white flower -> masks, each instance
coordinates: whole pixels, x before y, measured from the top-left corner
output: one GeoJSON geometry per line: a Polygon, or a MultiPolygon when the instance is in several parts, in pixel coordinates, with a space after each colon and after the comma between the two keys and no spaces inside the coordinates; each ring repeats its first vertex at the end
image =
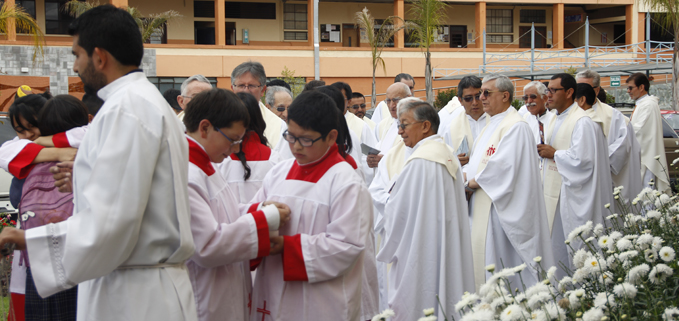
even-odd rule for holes
{"type": "Polygon", "coordinates": [[[672,321],[679,320],[679,309],[673,306],[666,308],[662,316],[663,316],[663,320],[670,321],[672,321]]]}
{"type": "Polygon", "coordinates": [[[603,225],[600,223],[593,228],[593,232],[596,236],[600,236],[603,233],[604,229],[603,225]]]}
{"type": "Polygon", "coordinates": [[[613,241],[617,241],[623,237],[622,233],[621,233],[618,231],[614,231],[609,234],[609,235],[613,241]]]}
{"type": "Polygon", "coordinates": [[[540,256],[536,256],[533,260],[535,261],[533,262],[540,263],[542,261],[542,257],[540,256]]]}
{"type": "Polygon", "coordinates": [[[675,259],[675,253],[674,249],[671,248],[666,246],[661,248],[659,253],[662,260],[666,262],[669,262],[675,259]]]}
{"type": "Polygon", "coordinates": [[[579,308],[581,304],[580,299],[583,295],[585,290],[579,289],[570,293],[569,297],[568,295],[569,302],[571,309],[577,309],[579,308]]]}
{"type": "Polygon", "coordinates": [[[620,253],[619,257],[620,261],[624,262],[628,262],[629,260],[630,259],[637,256],[638,255],[638,251],[634,250],[629,250],[631,251],[627,251],[620,253]]]}
{"type": "Polygon", "coordinates": [[[523,308],[516,304],[512,304],[503,310],[500,317],[501,321],[514,321],[522,319],[524,317],[529,315],[523,308]]]}
{"type": "Polygon", "coordinates": [[[595,236],[594,238],[593,236],[588,238],[584,241],[587,243],[589,243],[595,240],[595,236]]]}
{"type": "Polygon", "coordinates": [[[383,312],[373,317],[372,320],[373,321],[385,320],[391,317],[395,316],[395,314],[393,310],[389,309],[385,309],[383,312]]]}
{"type": "Polygon", "coordinates": [[[423,309],[423,314],[426,316],[430,316],[434,314],[435,310],[434,308],[423,309]]]}
{"type": "Polygon", "coordinates": [[[549,279],[547,280],[554,278],[557,269],[554,265],[547,270],[547,275],[546,279],[549,279]]]}
{"type": "Polygon", "coordinates": [[[585,261],[588,257],[588,253],[583,249],[579,249],[574,253],[573,258],[574,266],[577,268],[581,268],[585,265],[585,261]]]}
{"type": "Polygon", "coordinates": [[[458,312],[465,307],[470,306],[477,302],[479,300],[479,296],[476,294],[470,294],[467,292],[465,292],[461,299],[455,306],[455,310],[458,312]]]}
{"type": "Polygon", "coordinates": [[[655,160],[659,160],[660,159],[660,155],[656,155],[654,158],[655,160]]]}
{"type": "Polygon", "coordinates": [[[646,187],[642,189],[642,190],[637,196],[638,199],[643,201],[652,200],[654,201],[656,197],[653,189],[649,188],[650,187],[646,187]]]}
{"type": "Polygon", "coordinates": [[[624,238],[617,241],[616,246],[619,249],[617,250],[623,251],[630,250],[632,247],[632,242],[627,239],[624,238]]]}
{"type": "Polygon", "coordinates": [[[607,271],[598,276],[599,283],[607,285],[609,285],[613,284],[613,277],[614,277],[612,273],[607,271]]]}
{"type": "Polygon", "coordinates": [[[419,318],[418,321],[437,321],[439,317],[431,315],[433,316],[428,316],[419,318]]]}
{"type": "Polygon", "coordinates": [[[657,284],[659,284],[663,282],[667,277],[673,275],[673,269],[666,265],[661,263],[657,265],[653,268],[649,274],[649,279],[652,283],[657,284]]]}
{"type": "Polygon", "coordinates": [[[629,283],[634,284],[639,284],[642,278],[646,276],[650,269],[648,265],[644,263],[634,267],[628,272],[627,278],[629,283]]]}
{"type": "Polygon", "coordinates": [[[668,195],[664,194],[662,194],[655,200],[655,204],[656,208],[660,208],[670,203],[670,198],[668,195]]]}
{"type": "Polygon", "coordinates": [[[649,248],[653,241],[653,236],[649,234],[642,234],[636,239],[635,243],[638,245],[642,246],[642,250],[643,249],[649,248]]]}
{"type": "Polygon", "coordinates": [[[614,298],[612,294],[609,295],[608,296],[606,292],[601,292],[596,295],[594,302],[594,306],[598,308],[604,308],[607,304],[611,307],[616,306],[614,298]]]}
{"type": "Polygon", "coordinates": [[[547,321],[549,320],[547,317],[547,316],[544,311],[538,310],[532,312],[529,320],[543,321],[547,321]]]}
{"type": "Polygon", "coordinates": [[[523,271],[527,266],[525,263],[522,264],[513,268],[513,272],[515,273],[519,273],[523,271]]]}
{"type": "Polygon", "coordinates": [[[592,221],[588,221],[587,223],[578,227],[577,227],[570,232],[568,236],[567,241],[573,242],[578,236],[587,237],[589,233],[590,233],[592,229],[593,223],[592,221]]]}
{"type": "Polygon", "coordinates": [[[650,219],[656,219],[661,217],[661,213],[655,210],[649,210],[646,214],[646,216],[650,219]]]}
{"type": "Polygon", "coordinates": [[[492,301],[490,305],[493,310],[497,310],[504,307],[509,304],[513,303],[514,301],[511,297],[507,298],[503,297],[498,297],[492,301]]]}
{"type": "Polygon", "coordinates": [[[644,256],[646,261],[650,263],[656,262],[654,261],[657,260],[658,256],[656,252],[650,249],[648,249],[644,251],[644,256]]]}
{"type": "Polygon", "coordinates": [[[546,285],[542,283],[536,283],[536,284],[532,286],[525,291],[526,296],[530,298],[531,297],[540,293],[546,292],[549,293],[549,287],[546,285]]]}
{"type": "Polygon", "coordinates": [[[610,207],[610,203],[607,203],[603,206],[607,209],[611,208],[610,207]]]}
{"type": "Polygon", "coordinates": [[[653,250],[657,251],[661,249],[662,247],[662,243],[664,243],[664,241],[662,238],[658,237],[654,237],[653,242],[651,246],[653,250]]]}
{"type": "Polygon", "coordinates": [[[494,320],[495,318],[494,312],[490,310],[479,310],[477,311],[473,311],[475,312],[465,314],[461,319],[461,321],[481,321],[494,320]]]}
{"type": "Polygon", "coordinates": [[[565,286],[573,283],[573,281],[571,277],[565,276],[567,277],[562,278],[562,279],[559,283],[559,288],[562,292],[565,288],[565,286]]]}
{"type": "Polygon", "coordinates": [[[601,320],[604,316],[603,310],[595,307],[585,312],[582,316],[582,320],[585,321],[601,321],[601,320]]]}
{"type": "Polygon", "coordinates": [[[631,299],[635,298],[635,297],[637,293],[637,288],[633,285],[629,283],[625,282],[624,283],[616,285],[613,290],[614,293],[619,297],[631,299]]]}
{"type": "Polygon", "coordinates": [[[592,255],[588,257],[588,258],[585,262],[584,266],[590,269],[592,269],[592,272],[599,272],[607,269],[606,262],[603,258],[599,258],[599,257],[595,255],[592,255]]]}
{"type": "Polygon", "coordinates": [[[564,310],[562,309],[554,303],[550,303],[552,304],[547,304],[543,307],[546,311],[547,314],[551,320],[556,320],[561,321],[566,319],[566,316],[564,310]]]}
{"type": "Polygon", "coordinates": [[[532,296],[529,297],[528,302],[528,306],[532,309],[534,310],[539,308],[541,304],[547,302],[552,299],[552,297],[549,293],[545,292],[543,292],[536,295],[532,296]]]}
{"type": "Polygon", "coordinates": [[[612,214],[608,216],[607,215],[606,219],[611,220],[615,219],[620,215],[616,214],[612,214]]]}
{"type": "Polygon", "coordinates": [[[485,269],[490,272],[492,273],[495,269],[495,264],[491,264],[487,266],[486,265],[485,269]]]}
{"type": "Polygon", "coordinates": [[[583,282],[585,278],[589,275],[589,269],[583,268],[579,268],[573,273],[572,278],[574,283],[579,283],[583,282]]]}
{"type": "Polygon", "coordinates": [[[606,260],[607,264],[610,269],[614,269],[617,267],[618,263],[618,261],[617,256],[613,255],[610,255],[606,260]]]}

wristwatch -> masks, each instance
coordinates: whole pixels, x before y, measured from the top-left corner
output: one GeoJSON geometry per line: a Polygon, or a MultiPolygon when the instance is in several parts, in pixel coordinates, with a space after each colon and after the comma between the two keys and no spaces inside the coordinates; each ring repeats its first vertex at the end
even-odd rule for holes
{"type": "Polygon", "coordinates": [[[466,191],[470,192],[474,192],[476,190],[469,187],[469,181],[467,181],[464,183],[464,187],[466,191]]]}

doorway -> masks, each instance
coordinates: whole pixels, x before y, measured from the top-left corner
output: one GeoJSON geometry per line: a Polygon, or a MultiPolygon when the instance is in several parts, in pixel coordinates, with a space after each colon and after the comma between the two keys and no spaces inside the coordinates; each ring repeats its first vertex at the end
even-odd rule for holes
{"type": "MultiPolygon", "coordinates": [[[[526,35],[521,37],[519,43],[519,48],[531,48],[531,36],[530,32],[531,26],[519,26],[519,35],[526,35]]],[[[546,38],[545,37],[547,33],[546,27],[541,27],[535,26],[535,48],[547,48],[546,38]]]]}
{"type": "Polygon", "coordinates": [[[342,47],[360,47],[360,29],[355,26],[356,25],[350,24],[342,24],[342,47]]]}
{"type": "Polygon", "coordinates": [[[226,39],[225,44],[228,45],[236,45],[236,23],[234,22],[226,22],[225,25],[225,35],[226,39]]]}
{"type": "Polygon", "coordinates": [[[195,44],[206,44],[215,45],[215,27],[214,22],[196,21],[194,23],[194,38],[195,44]]]}
{"type": "Polygon", "coordinates": [[[454,26],[450,25],[449,30],[450,48],[467,48],[467,25],[459,26],[461,25],[454,26]]]}

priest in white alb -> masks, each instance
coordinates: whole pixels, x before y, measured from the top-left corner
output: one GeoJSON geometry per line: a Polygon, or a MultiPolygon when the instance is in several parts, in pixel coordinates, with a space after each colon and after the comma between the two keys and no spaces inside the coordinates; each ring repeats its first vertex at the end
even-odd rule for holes
{"type": "MultiPolygon", "coordinates": [[[[380,102],[375,108],[373,113],[371,119],[375,124],[379,124],[382,120],[390,118],[391,114],[389,104],[386,100],[380,102]]],[[[410,92],[412,93],[415,87],[415,81],[413,77],[409,74],[405,73],[401,73],[396,75],[394,79],[394,83],[404,83],[408,87],[410,92]]]]}
{"type": "Polygon", "coordinates": [[[394,321],[408,321],[418,319],[423,309],[434,308],[434,313],[440,321],[446,316],[459,317],[453,309],[464,293],[474,291],[473,270],[469,223],[461,169],[454,150],[450,147],[436,134],[439,124],[439,118],[435,110],[430,104],[420,101],[412,101],[399,105],[400,134],[410,156],[405,160],[401,157],[393,160],[401,170],[391,190],[385,209],[385,232],[384,244],[377,256],[378,261],[392,264],[388,279],[388,306],[395,311],[394,321]]]}
{"type": "Polygon", "coordinates": [[[530,126],[536,141],[536,145],[544,143],[544,131],[551,120],[556,115],[545,108],[545,104],[547,100],[547,87],[541,82],[537,81],[533,81],[524,86],[524,95],[522,98],[526,105],[528,112],[522,116],[530,126]]]}
{"type": "MultiPolygon", "coordinates": [[[[620,194],[625,199],[631,202],[639,193],[643,188],[640,174],[641,168],[641,147],[634,133],[634,129],[629,119],[618,110],[595,98],[594,104],[586,111],[592,120],[602,126],[603,132],[607,140],[610,166],[612,182],[614,187],[622,186],[624,187],[620,194]]],[[[578,84],[583,83],[590,84],[596,96],[600,91],[600,77],[597,72],[590,70],[586,70],[576,74],[576,80],[578,84]]]]}
{"type": "MultiPolygon", "coordinates": [[[[484,78],[481,90],[481,99],[484,110],[490,117],[489,123],[476,140],[469,162],[463,170],[467,180],[466,187],[472,194],[469,203],[471,222],[472,247],[474,258],[474,276],[477,289],[485,282],[488,275],[485,269],[487,265],[494,264],[498,267],[512,267],[524,264],[532,267],[534,257],[541,256],[543,267],[550,267],[556,265],[552,255],[544,203],[542,199],[534,195],[542,189],[539,175],[534,138],[528,125],[511,105],[515,88],[507,76],[492,74],[484,78]]],[[[522,272],[523,283],[527,286],[535,284],[539,279],[536,269],[528,268],[522,272]]],[[[520,287],[521,281],[517,275],[509,278],[512,288],[520,287]]]]}
{"type": "Polygon", "coordinates": [[[397,106],[400,100],[412,96],[410,90],[407,85],[401,82],[396,82],[388,87],[386,94],[386,101],[391,117],[382,119],[375,128],[375,136],[378,140],[377,149],[381,152],[377,155],[368,155],[367,160],[368,165],[371,169],[377,167],[379,162],[387,151],[398,144],[402,139],[398,134],[397,106]]]}
{"type": "Polygon", "coordinates": [[[647,92],[650,90],[650,82],[644,73],[635,73],[626,80],[628,86],[627,90],[631,98],[637,103],[630,119],[636,137],[641,147],[641,167],[642,187],[648,187],[652,179],[654,183],[651,187],[661,192],[671,193],[668,171],[668,166],[665,154],[662,124],[662,118],[658,104],[658,97],[652,96],[647,92]]]}
{"type": "MultiPolygon", "coordinates": [[[[556,259],[565,264],[570,261],[566,244],[564,243],[571,231],[591,220],[594,224],[603,223],[605,217],[610,214],[604,204],[613,204],[613,189],[609,161],[608,145],[604,136],[602,128],[588,117],[586,112],[574,102],[575,91],[577,86],[576,80],[569,74],[561,73],[552,77],[548,87],[548,100],[550,107],[556,111],[556,116],[552,120],[545,132],[545,144],[538,145],[538,151],[544,162],[542,167],[544,195],[552,238],[552,244],[556,259]]],[[[577,250],[583,243],[578,239],[572,239],[569,245],[577,250]]]]}

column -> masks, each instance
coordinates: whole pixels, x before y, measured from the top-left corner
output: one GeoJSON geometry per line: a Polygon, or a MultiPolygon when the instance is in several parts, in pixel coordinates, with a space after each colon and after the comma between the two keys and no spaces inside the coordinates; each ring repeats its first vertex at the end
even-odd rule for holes
{"type": "MultiPolygon", "coordinates": [[[[645,42],[646,38],[646,13],[638,12],[638,36],[637,43],[641,42],[645,42]]],[[[645,43],[640,46],[645,47],[645,43]]]]}
{"type": "Polygon", "coordinates": [[[313,40],[314,32],[314,20],[313,22],[314,14],[314,0],[307,0],[307,30],[308,46],[309,46],[313,47],[313,43],[314,39],[313,40]]]}
{"type": "Polygon", "coordinates": [[[483,48],[483,33],[486,28],[486,2],[477,2],[475,5],[475,28],[476,48],[483,48]]]}
{"type": "Polygon", "coordinates": [[[215,3],[215,45],[226,45],[225,24],[225,4],[224,0],[216,0],[215,3]]]}
{"type": "MultiPolygon", "coordinates": [[[[11,18],[7,19],[7,40],[12,41],[16,41],[16,27],[15,20],[16,19],[11,18]]],[[[8,8],[9,6],[14,7],[15,5],[15,0],[6,0],[5,2],[8,8]]]]}
{"type": "Polygon", "coordinates": [[[637,42],[639,34],[638,33],[638,24],[639,18],[637,13],[635,9],[635,4],[625,5],[625,30],[627,31],[625,34],[625,44],[632,44],[637,42]]]}
{"type": "MultiPolygon", "coordinates": [[[[394,0],[394,16],[400,17],[401,19],[405,20],[404,4],[404,0],[394,0]]],[[[403,28],[394,35],[394,48],[404,48],[404,42],[405,34],[403,28]]],[[[400,22],[396,21],[394,27],[401,26],[400,22]]]]}
{"type": "Polygon", "coordinates": [[[564,49],[564,21],[565,17],[564,10],[564,3],[557,3],[553,5],[553,15],[552,40],[552,44],[553,48],[558,49],[564,49]]]}
{"type": "Polygon", "coordinates": [[[117,7],[128,7],[128,0],[109,0],[109,3],[117,7]]]}

